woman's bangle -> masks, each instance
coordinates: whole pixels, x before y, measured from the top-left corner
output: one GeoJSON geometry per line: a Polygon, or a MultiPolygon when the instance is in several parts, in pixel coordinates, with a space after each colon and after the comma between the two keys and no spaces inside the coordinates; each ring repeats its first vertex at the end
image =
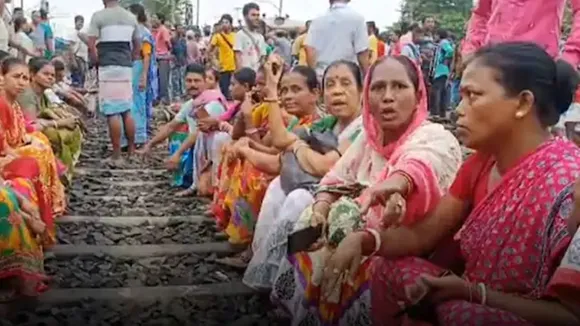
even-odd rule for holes
{"type": "Polygon", "coordinates": [[[277,98],[265,98],[261,101],[264,103],[278,103],[279,101],[279,99],[277,98]]]}
{"type": "Polygon", "coordinates": [[[329,207],[333,204],[332,203],[330,200],[326,199],[316,199],[313,204],[312,206],[313,208],[319,203],[326,203],[329,207]]]}
{"type": "Polygon", "coordinates": [[[363,230],[374,237],[374,242],[375,244],[373,252],[369,255],[368,256],[368,257],[372,257],[373,256],[380,250],[381,246],[381,239],[380,234],[377,230],[369,228],[363,230]]]}
{"type": "Polygon", "coordinates": [[[259,132],[260,131],[256,128],[249,128],[251,129],[246,129],[245,132],[246,135],[249,136],[253,135],[259,132]]]}
{"type": "Polygon", "coordinates": [[[485,306],[487,301],[487,292],[486,287],[484,283],[478,283],[479,291],[480,289],[481,305],[485,306]]]}
{"type": "Polygon", "coordinates": [[[55,120],[52,121],[54,125],[55,130],[56,129],[58,129],[58,125],[57,121],[53,121],[55,120]]]}
{"type": "Polygon", "coordinates": [[[407,189],[404,194],[403,192],[401,195],[405,198],[406,198],[413,192],[414,188],[414,184],[412,178],[406,173],[402,171],[397,171],[396,174],[402,177],[406,180],[407,184],[407,189]]]}

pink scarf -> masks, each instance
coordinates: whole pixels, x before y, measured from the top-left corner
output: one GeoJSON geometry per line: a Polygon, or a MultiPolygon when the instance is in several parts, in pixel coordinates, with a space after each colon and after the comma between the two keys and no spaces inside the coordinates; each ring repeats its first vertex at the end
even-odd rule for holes
{"type": "MultiPolygon", "coordinates": [[[[381,58],[372,67],[366,79],[363,97],[363,125],[365,134],[364,138],[358,137],[341,158],[319,183],[323,186],[334,187],[348,185],[355,183],[369,187],[356,200],[360,203],[365,201],[371,188],[380,184],[397,172],[409,176],[414,185],[413,191],[407,198],[407,211],[403,224],[410,225],[423,218],[427,212],[433,209],[452,182],[461,163],[461,154],[460,147],[456,139],[439,125],[426,122],[427,114],[427,95],[420,70],[415,66],[419,82],[416,94],[418,101],[410,122],[403,133],[397,140],[385,145],[382,144],[382,131],[371,111],[369,102],[370,84],[376,66],[387,59],[381,58]]],[[[377,205],[364,217],[370,227],[376,227],[382,220],[383,206],[377,205]]]]}
{"type": "Polygon", "coordinates": [[[233,101],[235,102],[229,103],[227,111],[222,114],[218,119],[221,121],[227,122],[231,120],[238,113],[240,108],[241,108],[241,103],[237,101],[233,101]]]}
{"type": "Polygon", "coordinates": [[[394,150],[404,143],[408,138],[428,117],[427,100],[427,94],[422,75],[421,69],[414,63],[419,82],[417,94],[419,100],[411,122],[403,134],[394,142],[389,143],[385,145],[382,144],[382,135],[379,124],[375,119],[370,109],[369,101],[371,80],[375,67],[386,59],[383,57],[378,60],[371,68],[365,80],[365,84],[363,98],[363,124],[365,131],[367,140],[370,146],[376,151],[386,157],[390,157],[394,150]]]}
{"type": "Polygon", "coordinates": [[[224,97],[220,90],[215,90],[211,89],[204,91],[193,100],[192,107],[195,109],[191,111],[190,115],[195,116],[195,112],[197,108],[202,107],[211,102],[216,101],[223,105],[224,109],[228,107],[226,98],[224,97]]]}

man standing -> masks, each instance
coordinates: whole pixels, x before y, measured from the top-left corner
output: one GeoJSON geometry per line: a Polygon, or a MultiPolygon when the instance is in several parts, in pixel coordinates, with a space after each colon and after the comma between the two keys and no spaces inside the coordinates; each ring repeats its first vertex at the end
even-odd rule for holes
{"type": "Polygon", "coordinates": [[[138,52],[141,47],[137,21],[134,15],[121,7],[118,0],[102,0],[105,8],[93,14],[89,27],[88,35],[90,59],[98,65],[99,109],[107,118],[113,152],[109,162],[116,164],[121,161],[121,132],[123,123],[128,146],[129,156],[135,151],[135,125],[130,112],[133,104],[132,72],[133,58],[140,57],[138,52]],[[96,44],[97,38],[100,42],[96,44]]]}
{"type": "Polygon", "coordinates": [[[79,15],[74,18],[75,27],[75,31],[69,36],[70,46],[69,45],[71,60],[71,76],[73,87],[84,88],[85,80],[88,69],[88,38],[86,34],[82,32],[84,25],[84,17],[79,15]]]}
{"type": "Polygon", "coordinates": [[[284,61],[288,67],[292,65],[292,44],[288,38],[287,32],[283,30],[274,30],[268,33],[268,38],[272,40],[274,47],[274,53],[280,56],[284,61]]]}
{"type": "Polygon", "coordinates": [[[419,46],[421,57],[420,63],[422,72],[427,86],[430,92],[430,87],[432,82],[431,78],[431,73],[433,61],[435,54],[437,50],[437,45],[434,40],[435,36],[435,29],[436,23],[433,17],[428,16],[423,19],[422,24],[422,29],[423,37],[414,43],[419,46]]]}
{"type": "Polygon", "coordinates": [[[311,22],[309,19],[305,24],[304,30],[295,40],[293,44],[292,51],[292,56],[293,54],[295,60],[297,60],[299,66],[300,65],[306,66],[307,64],[306,58],[306,54],[304,42],[308,33],[310,26],[311,22]]]}
{"type": "Polygon", "coordinates": [[[43,9],[39,11],[33,11],[32,14],[33,30],[30,35],[35,47],[36,51],[43,54],[42,55],[49,60],[54,52],[53,34],[52,29],[49,24],[47,14],[43,9]]]}
{"type": "Polygon", "coordinates": [[[239,69],[247,67],[257,71],[263,63],[267,53],[267,45],[263,35],[259,33],[261,27],[260,8],[256,3],[247,3],[242,10],[246,26],[236,33],[236,40],[234,48],[236,60],[236,67],[239,69]]]}
{"type": "Polygon", "coordinates": [[[355,11],[349,6],[350,0],[330,0],[330,9],[323,15],[317,18],[313,21],[305,41],[307,61],[309,66],[315,69],[320,80],[326,68],[333,62],[339,60],[346,60],[358,63],[362,70],[366,72],[369,67],[369,43],[366,25],[364,17],[355,11]]]}
{"type": "Polygon", "coordinates": [[[156,51],[156,57],[158,62],[159,80],[159,100],[166,105],[170,105],[170,96],[169,92],[170,84],[171,58],[171,34],[169,30],[165,25],[165,16],[162,14],[157,14],[152,17],[152,25],[153,29],[152,32],[155,39],[156,51]]]}
{"type": "Polygon", "coordinates": [[[185,68],[187,64],[187,42],[185,36],[185,30],[183,26],[178,23],[175,27],[175,35],[171,41],[171,50],[173,57],[171,74],[172,96],[173,99],[180,99],[185,93],[184,81],[185,73],[185,68]]]}
{"type": "Polygon", "coordinates": [[[236,34],[232,30],[232,26],[233,20],[232,16],[228,14],[224,14],[221,18],[219,23],[220,27],[215,33],[211,39],[210,46],[208,52],[214,67],[217,67],[220,72],[219,79],[219,84],[221,92],[226,98],[230,99],[230,94],[229,89],[231,77],[236,69],[236,64],[234,50],[234,46],[236,38],[236,34]]]}
{"type": "Polygon", "coordinates": [[[369,36],[369,50],[370,62],[368,63],[372,64],[378,59],[379,55],[379,39],[377,35],[378,31],[376,27],[376,23],[374,21],[371,21],[367,22],[367,32],[369,36]]]}
{"type": "Polygon", "coordinates": [[[419,45],[423,39],[424,36],[423,31],[419,25],[415,23],[415,24],[411,25],[410,30],[412,38],[411,37],[411,42],[404,44],[401,49],[401,55],[402,55],[407,57],[416,63],[420,65],[422,59],[419,45]]]}

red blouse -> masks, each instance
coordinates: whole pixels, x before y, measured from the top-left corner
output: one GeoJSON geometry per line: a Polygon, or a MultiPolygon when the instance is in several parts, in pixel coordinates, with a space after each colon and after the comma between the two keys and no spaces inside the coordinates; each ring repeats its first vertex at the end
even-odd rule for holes
{"type": "Polygon", "coordinates": [[[469,203],[472,208],[476,206],[483,200],[488,193],[489,178],[495,161],[492,157],[479,153],[474,153],[462,164],[454,181],[449,191],[452,196],[456,198],[469,203]]]}

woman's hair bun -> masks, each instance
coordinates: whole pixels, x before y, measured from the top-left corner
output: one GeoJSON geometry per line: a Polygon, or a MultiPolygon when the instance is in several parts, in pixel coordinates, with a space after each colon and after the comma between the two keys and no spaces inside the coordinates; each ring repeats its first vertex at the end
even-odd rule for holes
{"type": "Polygon", "coordinates": [[[556,75],[554,87],[554,104],[555,108],[560,115],[567,111],[574,99],[574,95],[580,82],[580,77],[578,73],[571,64],[559,58],[556,62],[556,75]]]}

